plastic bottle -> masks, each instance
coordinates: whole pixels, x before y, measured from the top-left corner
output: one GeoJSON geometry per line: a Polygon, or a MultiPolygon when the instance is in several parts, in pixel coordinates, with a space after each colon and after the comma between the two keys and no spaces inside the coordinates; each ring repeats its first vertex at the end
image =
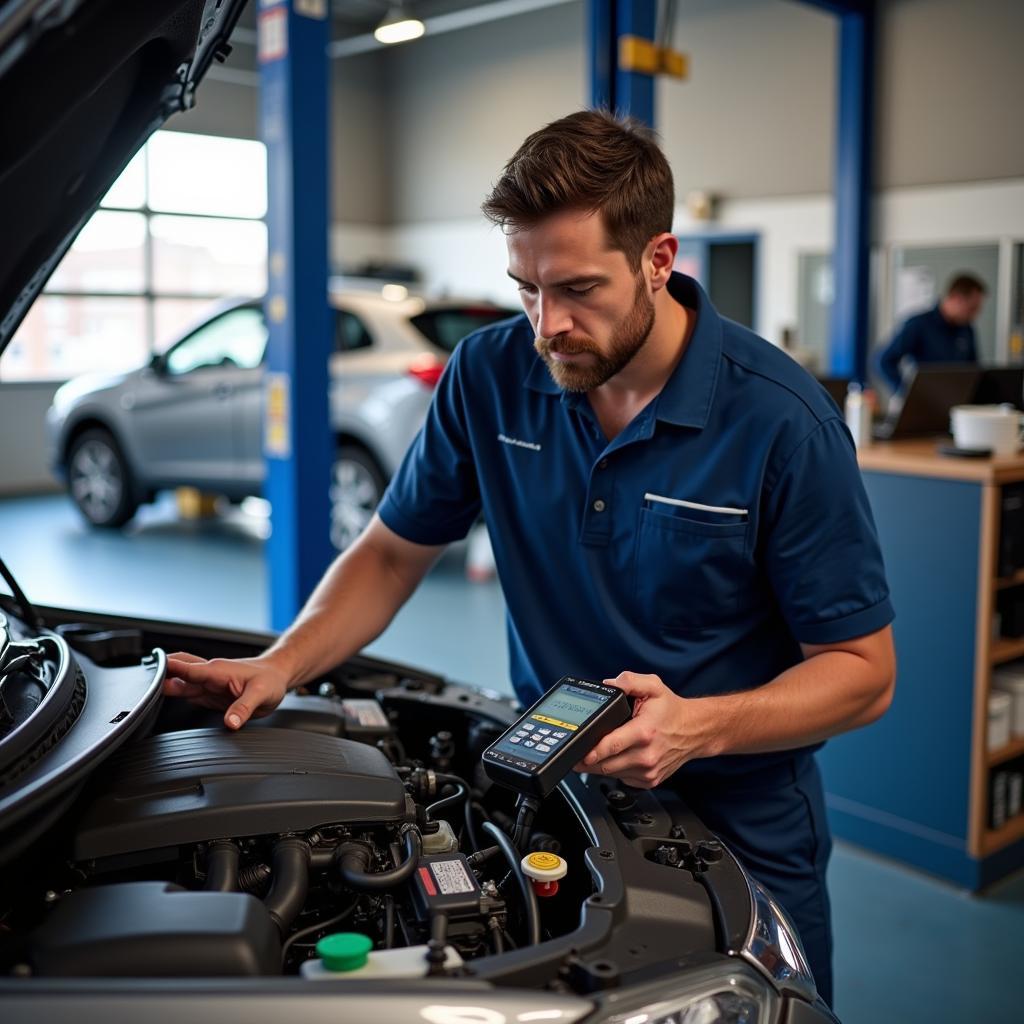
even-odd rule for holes
{"type": "Polygon", "coordinates": [[[869,403],[866,399],[861,386],[858,382],[852,381],[848,386],[844,409],[845,421],[852,435],[856,447],[861,448],[871,443],[871,408],[869,403]]]}

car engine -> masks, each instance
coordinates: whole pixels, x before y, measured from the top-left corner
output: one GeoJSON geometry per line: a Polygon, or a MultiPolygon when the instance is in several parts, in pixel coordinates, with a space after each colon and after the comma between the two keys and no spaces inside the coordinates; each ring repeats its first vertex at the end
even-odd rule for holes
{"type": "MultiPolygon", "coordinates": [[[[760,925],[752,887],[740,865],[674,793],[626,790],[611,780],[570,775],[528,813],[513,791],[491,783],[481,766],[481,753],[519,716],[512,700],[363,655],[349,660],[236,733],[224,730],[219,713],[161,697],[167,651],[187,650],[203,657],[251,657],[268,644],[267,636],[44,609],[33,623],[10,612],[0,631],[0,974],[13,979],[316,977],[454,979],[582,994],[613,989],[628,979],[743,955],[760,925]],[[542,882],[523,862],[557,869],[542,882]]],[[[771,961],[750,961],[758,972],[786,970],[784,981],[803,1000],[814,993],[768,946],[771,961]]]]}

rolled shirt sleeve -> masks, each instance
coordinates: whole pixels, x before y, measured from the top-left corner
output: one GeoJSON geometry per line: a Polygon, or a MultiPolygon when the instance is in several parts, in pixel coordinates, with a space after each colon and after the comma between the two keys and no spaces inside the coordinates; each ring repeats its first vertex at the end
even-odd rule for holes
{"type": "Polygon", "coordinates": [[[445,544],[464,538],[481,511],[481,499],[469,434],[464,397],[464,345],[459,345],[450,359],[438,384],[425,421],[386,491],[378,510],[381,520],[394,532],[411,542],[429,545],[445,544]]]}
{"type": "Polygon", "coordinates": [[[844,423],[836,417],[818,424],[791,452],[769,493],[766,504],[765,567],[788,627],[799,642],[810,644],[835,643],[870,634],[891,623],[894,617],[877,535],[851,437],[844,423]]]}

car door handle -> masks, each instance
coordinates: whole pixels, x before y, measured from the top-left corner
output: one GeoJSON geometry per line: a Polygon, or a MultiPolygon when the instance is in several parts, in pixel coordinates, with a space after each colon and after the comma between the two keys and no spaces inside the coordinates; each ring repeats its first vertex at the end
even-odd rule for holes
{"type": "Polygon", "coordinates": [[[226,399],[232,394],[233,388],[228,384],[220,383],[213,386],[213,394],[219,399],[226,399]]]}

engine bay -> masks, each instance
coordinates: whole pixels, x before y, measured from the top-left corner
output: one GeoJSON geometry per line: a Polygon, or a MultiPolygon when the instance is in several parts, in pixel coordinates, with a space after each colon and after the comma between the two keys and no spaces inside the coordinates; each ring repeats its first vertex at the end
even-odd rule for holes
{"type": "Polygon", "coordinates": [[[512,791],[493,784],[481,768],[481,754],[518,716],[512,701],[387,662],[357,656],[302,691],[291,693],[274,713],[234,734],[222,728],[219,715],[159,695],[168,651],[188,650],[206,658],[250,656],[265,647],[269,637],[94,616],[75,622],[55,610],[43,610],[44,623],[26,624],[9,612],[7,648],[21,658],[0,684],[0,973],[22,978],[317,976],[327,958],[324,937],[343,933],[364,949],[359,967],[330,977],[459,978],[583,993],[614,986],[632,972],[720,955],[741,943],[751,922],[749,889],[737,863],[673,792],[627,790],[611,780],[569,774],[544,801],[525,809],[512,791]],[[49,703],[63,708],[44,729],[32,724],[49,703]],[[26,756],[26,728],[35,730],[26,756]]]}

